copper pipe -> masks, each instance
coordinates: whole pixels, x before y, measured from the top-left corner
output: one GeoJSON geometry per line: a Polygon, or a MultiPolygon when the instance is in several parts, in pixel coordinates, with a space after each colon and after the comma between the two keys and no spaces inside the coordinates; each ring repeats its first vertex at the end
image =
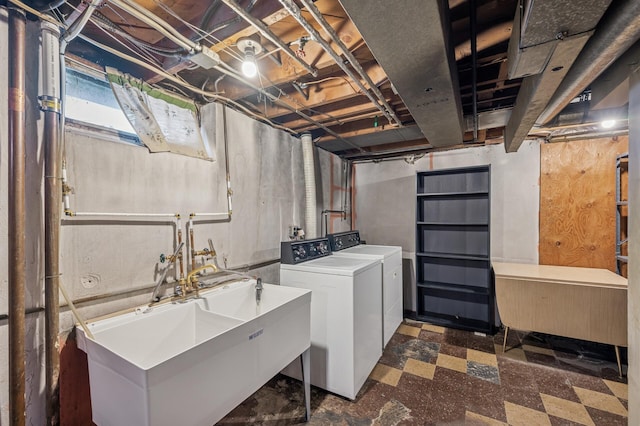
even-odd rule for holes
{"type": "Polygon", "coordinates": [[[9,346],[9,408],[10,426],[24,425],[26,420],[25,403],[25,296],[26,273],[25,252],[25,159],[26,149],[25,136],[26,132],[25,93],[26,17],[22,10],[8,7],[8,25],[9,69],[8,80],[9,84],[8,101],[9,124],[8,133],[9,138],[8,209],[8,264],[9,346]]]}
{"type": "MultiPolygon", "coordinates": [[[[184,273],[183,256],[182,251],[181,249],[177,256],[179,263],[179,268],[180,274],[179,276],[180,280],[184,279],[184,273]]],[[[178,229],[178,245],[180,246],[182,243],[182,229],[178,229]]]]}
{"type": "Polygon", "coordinates": [[[194,242],[194,236],[193,227],[191,222],[190,220],[189,227],[189,231],[190,249],[192,270],[196,269],[196,258],[194,242]]]}

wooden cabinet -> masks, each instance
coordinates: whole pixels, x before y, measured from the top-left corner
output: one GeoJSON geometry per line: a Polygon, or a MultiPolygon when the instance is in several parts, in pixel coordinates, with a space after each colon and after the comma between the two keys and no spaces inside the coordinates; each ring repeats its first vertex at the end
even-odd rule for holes
{"type": "Polygon", "coordinates": [[[495,309],[494,289],[491,277],[490,250],[490,166],[471,167],[417,173],[416,250],[417,314],[419,319],[446,326],[485,332],[493,332],[495,309]]]}

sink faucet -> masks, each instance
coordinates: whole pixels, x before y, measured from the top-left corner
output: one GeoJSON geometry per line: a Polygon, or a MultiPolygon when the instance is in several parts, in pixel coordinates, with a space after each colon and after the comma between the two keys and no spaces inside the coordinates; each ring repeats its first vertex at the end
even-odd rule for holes
{"type": "Polygon", "coordinates": [[[214,273],[219,271],[219,268],[214,264],[206,264],[202,266],[192,270],[187,276],[186,282],[182,289],[182,299],[184,300],[188,292],[196,291],[196,296],[199,296],[199,292],[200,286],[199,281],[197,275],[201,272],[207,269],[212,269],[214,273]]]}
{"type": "Polygon", "coordinates": [[[160,288],[164,281],[166,277],[167,272],[172,263],[174,263],[178,256],[184,245],[184,242],[181,242],[176,249],[171,257],[169,257],[169,261],[165,267],[161,271],[159,279],[156,284],[153,291],[151,300],[150,305],[160,300],[160,297],[158,295],[160,288]]]}
{"type": "Polygon", "coordinates": [[[261,278],[257,278],[256,283],[255,290],[256,288],[256,304],[259,305],[260,305],[263,288],[262,280],[261,278]]]}

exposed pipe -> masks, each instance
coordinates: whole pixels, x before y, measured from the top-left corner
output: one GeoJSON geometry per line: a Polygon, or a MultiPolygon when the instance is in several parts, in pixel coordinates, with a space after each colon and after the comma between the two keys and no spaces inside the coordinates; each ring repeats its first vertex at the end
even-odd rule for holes
{"type": "Polygon", "coordinates": [[[337,45],[348,60],[350,64],[365,81],[389,114],[398,126],[402,126],[402,123],[386,100],[384,96],[377,86],[371,79],[348,48],[342,41],[333,28],[328,23],[312,1],[308,0],[301,0],[302,3],[331,39],[337,45]]]}
{"type": "Polygon", "coordinates": [[[91,17],[97,6],[101,4],[103,0],[93,0],[87,6],[84,10],[79,18],[75,20],[71,26],[67,30],[61,42],[60,50],[64,55],[69,42],[78,36],[87,23],[91,17]]]}
{"type": "Polygon", "coordinates": [[[313,38],[313,40],[319,43],[323,50],[332,57],[335,62],[349,77],[381,112],[386,117],[390,123],[394,121],[394,118],[386,108],[380,104],[378,100],[369,92],[362,83],[359,78],[357,78],[340,57],[320,35],[316,29],[303,17],[301,11],[295,3],[291,0],[278,0],[283,6],[313,38]]]}
{"type": "Polygon", "coordinates": [[[328,233],[328,216],[331,214],[341,214],[343,219],[346,219],[346,211],[344,210],[322,210],[321,214],[323,218],[323,230],[321,233],[323,237],[326,237],[328,233]]]}
{"type": "Polygon", "coordinates": [[[334,131],[301,111],[282,101],[279,96],[276,96],[250,82],[239,75],[233,70],[226,69],[221,66],[217,66],[216,69],[233,78],[245,85],[257,91],[275,103],[294,113],[323,130],[337,139],[356,149],[362,153],[366,152],[362,148],[342,137],[334,131]]]}
{"type": "Polygon", "coordinates": [[[557,115],[596,78],[628,49],[640,36],[640,1],[614,1],[606,12],[593,35],[589,40],[558,88],[545,109],[538,119],[538,123],[546,124],[557,115]]]}
{"type": "Polygon", "coordinates": [[[233,211],[232,206],[232,199],[233,191],[231,187],[230,169],[229,154],[228,150],[229,148],[228,144],[227,129],[226,106],[222,105],[223,131],[223,137],[225,153],[225,168],[226,172],[227,194],[227,200],[229,217],[231,217],[233,211]]]}
{"type": "Polygon", "coordinates": [[[473,130],[473,142],[476,142],[478,138],[478,114],[477,91],[477,27],[476,4],[475,0],[469,0],[470,22],[470,36],[472,79],[472,86],[473,130]]]}
{"type": "Polygon", "coordinates": [[[60,112],[61,114],[59,48],[60,31],[58,27],[47,22],[41,22],[42,43],[43,93],[40,97],[41,106],[44,116],[45,180],[44,186],[45,222],[45,358],[46,384],[46,413],[48,425],[59,425],[59,382],[60,362],[58,336],[59,332],[59,261],[61,204],[60,153],[60,112]]]}
{"type": "Polygon", "coordinates": [[[308,64],[296,55],[294,51],[277,36],[260,20],[247,13],[235,0],[222,0],[224,3],[247,22],[257,29],[262,35],[281,49],[286,53],[306,70],[315,77],[318,75],[318,70],[314,67],[308,64]]]}
{"type": "Polygon", "coordinates": [[[307,238],[313,238],[317,237],[317,203],[316,192],[315,169],[314,146],[311,134],[305,132],[301,137],[305,183],[305,232],[307,238]]]}
{"type": "Polygon", "coordinates": [[[179,213],[141,213],[119,212],[76,212],[69,210],[65,211],[66,216],[75,217],[136,217],[141,218],[164,217],[179,217],[179,213]]]}
{"type": "Polygon", "coordinates": [[[8,7],[8,45],[9,51],[8,78],[9,87],[8,102],[9,125],[8,130],[9,144],[8,167],[8,270],[9,342],[9,408],[10,426],[24,425],[26,420],[25,405],[25,296],[26,274],[25,247],[25,167],[26,145],[25,82],[26,32],[26,16],[24,11],[13,7],[8,7]]]}
{"type": "Polygon", "coordinates": [[[193,212],[194,213],[190,213],[190,217],[194,218],[195,217],[207,217],[212,218],[209,220],[218,221],[222,221],[227,220],[230,218],[230,214],[227,212],[223,212],[211,213],[201,212],[197,213],[193,212]]]}
{"type": "Polygon", "coordinates": [[[128,0],[110,0],[110,2],[134,17],[160,32],[166,37],[190,53],[194,53],[198,52],[202,49],[201,45],[194,42],[187,38],[165,21],[156,16],[134,1],[128,0]]]}
{"type": "MultiPolygon", "coordinates": [[[[204,212],[196,213],[197,212],[190,213],[190,223],[193,223],[192,219],[195,217],[207,217],[212,218],[209,220],[220,221],[230,220],[232,213],[232,196],[233,192],[231,188],[231,183],[229,167],[229,163],[228,144],[227,133],[226,110],[226,106],[221,105],[222,109],[223,129],[223,138],[225,153],[224,155],[225,159],[226,183],[227,199],[227,212],[222,212],[208,213],[204,212]]],[[[216,82],[216,91],[218,90],[217,85],[220,79],[224,77],[223,74],[216,82]]]]}

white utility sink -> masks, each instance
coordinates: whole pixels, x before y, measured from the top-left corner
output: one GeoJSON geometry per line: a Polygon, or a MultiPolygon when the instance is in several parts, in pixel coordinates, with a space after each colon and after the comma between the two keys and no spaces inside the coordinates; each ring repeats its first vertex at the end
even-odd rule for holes
{"type": "MultiPolygon", "coordinates": [[[[201,298],[182,303],[158,305],[149,310],[145,306],[132,312],[88,323],[95,340],[88,338],[81,328],[77,327],[78,347],[88,354],[93,421],[100,426],[113,425],[213,425],[301,354],[307,364],[310,344],[310,311],[311,291],[265,283],[260,305],[256,304],[255,279],[231,284],[201,293],[201,298]]],[[[308,391],[308,379],[304,389],[308,391]]],[[[310,371],[306,364],[304,372],[310,371]]]]}

